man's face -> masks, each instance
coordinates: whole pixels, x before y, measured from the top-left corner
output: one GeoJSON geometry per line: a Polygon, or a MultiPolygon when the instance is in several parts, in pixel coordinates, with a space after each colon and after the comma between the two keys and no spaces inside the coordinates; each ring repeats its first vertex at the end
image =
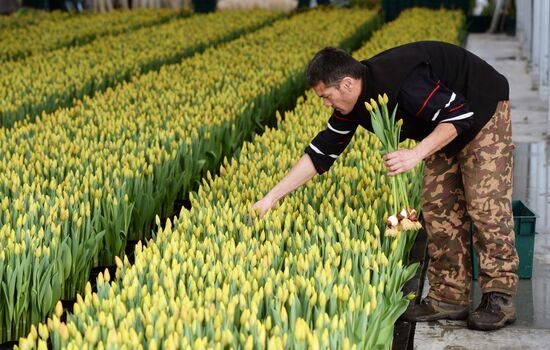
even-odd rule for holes
{"type": "Polygon", "coordinates": [[[337,111],[344,115],[349,114],[352,110],[357,101],[359,94],[357,90],[358,86],[358,81],[348,77],[345,77],[337,86],[328,86],[322,81],[315,86],[313,88],[317,95],[323,99],[325,106],[334,108],[337,111]]]}

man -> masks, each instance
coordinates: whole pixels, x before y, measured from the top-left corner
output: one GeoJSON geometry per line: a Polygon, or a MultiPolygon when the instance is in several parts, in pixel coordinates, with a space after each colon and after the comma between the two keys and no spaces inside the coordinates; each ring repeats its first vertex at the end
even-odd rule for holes
{"type": "Polygon", "coordinates": [[[326,172],[349,143],[358,125],[373,130],[364,102],[384,93],[388,94],[390,111],[398,103],[397,119],[403,119],[402,136],[419,141],[414,148],[398,150],[383,157],[390,176],[408,171],[425,159],[425,171],[422,195],[422,209],[428,236],[428,251],[430,259],[428,274],[430,289],[428,296],[418,305],[411,305],[403,317],[410,321],[426,321],[442,319],[468,319],[469,328],[484,330],[497,329],[515,321],[516,315],[511,297],[516,293],[518,256],[516,252],[511,201],[512,183],[512,145],[507,80],[483,60],[460,47],[442,42],[416,42],[391,49],[362,62],[357,61],[345,52],[334,48],[326,48],[317,53],[309,64],[307,76],[310,85],[326,106],[334,109],[326,130],[320,132],[306,148],[304,155],[283,179],[263,198],[252,206],[263,215],[284,196],[305,183],[315,175],[326,172]],[[469,292],[471,282],[470,237],[470,219],[477,229],[473,241],[480,258],[479,281],[483,294],[479,307],[469,315],[469,292]]]}

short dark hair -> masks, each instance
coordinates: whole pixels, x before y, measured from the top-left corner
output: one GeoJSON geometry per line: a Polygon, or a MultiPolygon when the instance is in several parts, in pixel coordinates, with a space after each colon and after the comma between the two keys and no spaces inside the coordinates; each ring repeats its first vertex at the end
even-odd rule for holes
{"type": "Polygon", "coordinates": [[[344,77],[348,76],[357,79],[361,78],[365,68],[363,65],[344,50],[332,47],[327,47],[317,52],[309,64],[307,71],[307,79],[310,86],[313,87],[322,82],[328,86],[334,86],[339,84],[344,77]]]}

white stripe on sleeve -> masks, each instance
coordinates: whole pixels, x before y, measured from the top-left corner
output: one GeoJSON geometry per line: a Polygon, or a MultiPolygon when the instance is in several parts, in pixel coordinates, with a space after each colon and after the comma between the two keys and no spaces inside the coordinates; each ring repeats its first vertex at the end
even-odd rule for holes
{"type": "MultiPolygon", "coordinates": [[[[311,143],[308,145],[317,153],[325,156],[327,155],[320,150],[314,145],[311,143]]],[[[328,156],[334,159],[337,159],[338,155],[333,154],[329,154],[328,156]]]]}
{"type": "Polygon", "coordinates": [[[451,103],[455,100],[456,96],[457,95],[453,92],[450,99],[446,105],[445,104],[445,108],[449,107],[451,103]]]}
{"type": "Polygon", "coordinates": [[[432,121],[435,121],[439,114],[441,110],[440,108],[434,115],[432,119],[432,121]]]}
{"type": "Polygon", "coordinates": [[[311,148],[317,153],[322,155],[326,155],[314,145],[311,142],[309,146],[311,147],[309,148],[311,148]]]}
{"type": "Polygon", "coordinates": [[[460,120],[465,119],[470,117],[474,114],[473,112],[469,112],[458,116],[443,120],[440,122],[446,122],[460,120]]]}
{"type": "Polygon", "coordinates": [[[328,123],[328,128],[333,131],[337,133],[345,135],[346,134],[350,133],[352,131],[344,131],[338,130],[332,127],[330,123],[328,123]]]}

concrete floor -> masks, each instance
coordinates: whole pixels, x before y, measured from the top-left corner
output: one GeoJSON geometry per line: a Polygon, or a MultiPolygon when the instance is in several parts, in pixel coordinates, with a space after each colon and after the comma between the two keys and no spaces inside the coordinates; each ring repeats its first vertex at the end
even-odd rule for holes
{"type": "MultiPolygon", "coordinates": [[[[513,137],[516,144],[514,167],[514,199],[522,200],[537,216],[532,279],[521,279],[515,301],[518,318],[515,323],[501,330],[492,332],[483,332],[468,330],[464,322],[452,321],[417,323],[414,339],[414,348],[419,350],[454,349],[550,349],[550,181],[549,163],[550,155],[550,141],[548,137],[548,101],[542,101],[531,76],[529,65],[522,55],[520,44],[516,38],[504,35],[470,34],[467,43],[467,48],[488,62],[507,77],[510,83],[510,96],[513,127],[513,137]]],[[[475,309],[482,295],[478,285],[474,280],[471,307],[475,309]]],[[[426,283],[425,293],[429,290],[426,283]]]]}

